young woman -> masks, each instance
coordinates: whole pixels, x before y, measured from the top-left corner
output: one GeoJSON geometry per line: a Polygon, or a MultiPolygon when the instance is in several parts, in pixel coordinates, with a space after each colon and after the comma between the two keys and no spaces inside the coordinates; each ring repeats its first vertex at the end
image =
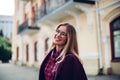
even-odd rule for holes
{"type": "Polygon", "coordinates": [[[73,26],[68,23],[63,23],[65,24],[60,24],[56,29],[53,39],[53,42],[51,46],[51,49],[45,58],[42,64],[41,65],[39,75],[39,80],[87,80],[87,77],[83,67],[79,59],[78,54],[78,50],[77,41],[76,32],[73,26]]]}

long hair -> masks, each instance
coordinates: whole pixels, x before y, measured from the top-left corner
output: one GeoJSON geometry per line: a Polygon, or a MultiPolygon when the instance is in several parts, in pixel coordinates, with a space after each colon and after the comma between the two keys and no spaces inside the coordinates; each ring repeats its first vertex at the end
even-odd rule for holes
{"type": "MultiPolygon", "coordinates": [[[[59,27],[64,26],[67,28],[67,41],[61,53],[58,57],[57,59],[59,60],[60,58],[60,61],[63,60],[66,54],[74,54],[77,58],[78,56],[78,48],[77,37],[75,28],[70,24],[68,23],[65,23],[58,25],[56,29],[56,31],[59,27]]],[[[55,48],[55,44],[53,42],[50,48],[51,49],[55,48]]]]}

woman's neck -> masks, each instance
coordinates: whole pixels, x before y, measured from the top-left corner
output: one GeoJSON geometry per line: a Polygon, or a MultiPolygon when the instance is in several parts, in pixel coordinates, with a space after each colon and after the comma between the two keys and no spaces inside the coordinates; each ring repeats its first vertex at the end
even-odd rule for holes
{"type": "Polygon", "coordinates": [[[62,48],[63,50],[63,46],[56,46],[56,51],[60,51],[62,48]]]}

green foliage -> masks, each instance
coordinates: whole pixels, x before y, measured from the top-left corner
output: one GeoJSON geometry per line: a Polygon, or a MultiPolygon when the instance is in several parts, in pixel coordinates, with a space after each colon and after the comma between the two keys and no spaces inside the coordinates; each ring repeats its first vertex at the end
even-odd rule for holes
{"type": "Polygon", "coordinates": [[[0,60],[3,62],[8,62],[11,58],[11,47],[7,42],[1,35],[0,37],[0,60]]]}

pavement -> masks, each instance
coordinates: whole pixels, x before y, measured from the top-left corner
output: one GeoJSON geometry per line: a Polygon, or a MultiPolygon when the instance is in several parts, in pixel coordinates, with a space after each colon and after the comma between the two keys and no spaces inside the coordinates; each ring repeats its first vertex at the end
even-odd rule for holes
{"type": "Polygon", "coordinates": [[[0,80],[38,80],[38,69],[36,68],[31,67],[21,66],[12,64],[8,64],[4,63],[6,64],[0,64],[0,80]]]}
{"type": "Polygon", "coordinates": [[[88,74],[88,80],[120,80],[120,75],[102,75],[90,76],[88,74]]]}
{"type": "MultiPolygon", "coordinates": [[[[38,68],[32,67],[22,66],[6,63],[2,64],[1,62],[0,64],[0,80],[38,80],[39,70],[38,68]]],[[[94,76],[86,75],[88,76],[88,80],[120,80],[120,75],[98,75],[94,76]]]]}

